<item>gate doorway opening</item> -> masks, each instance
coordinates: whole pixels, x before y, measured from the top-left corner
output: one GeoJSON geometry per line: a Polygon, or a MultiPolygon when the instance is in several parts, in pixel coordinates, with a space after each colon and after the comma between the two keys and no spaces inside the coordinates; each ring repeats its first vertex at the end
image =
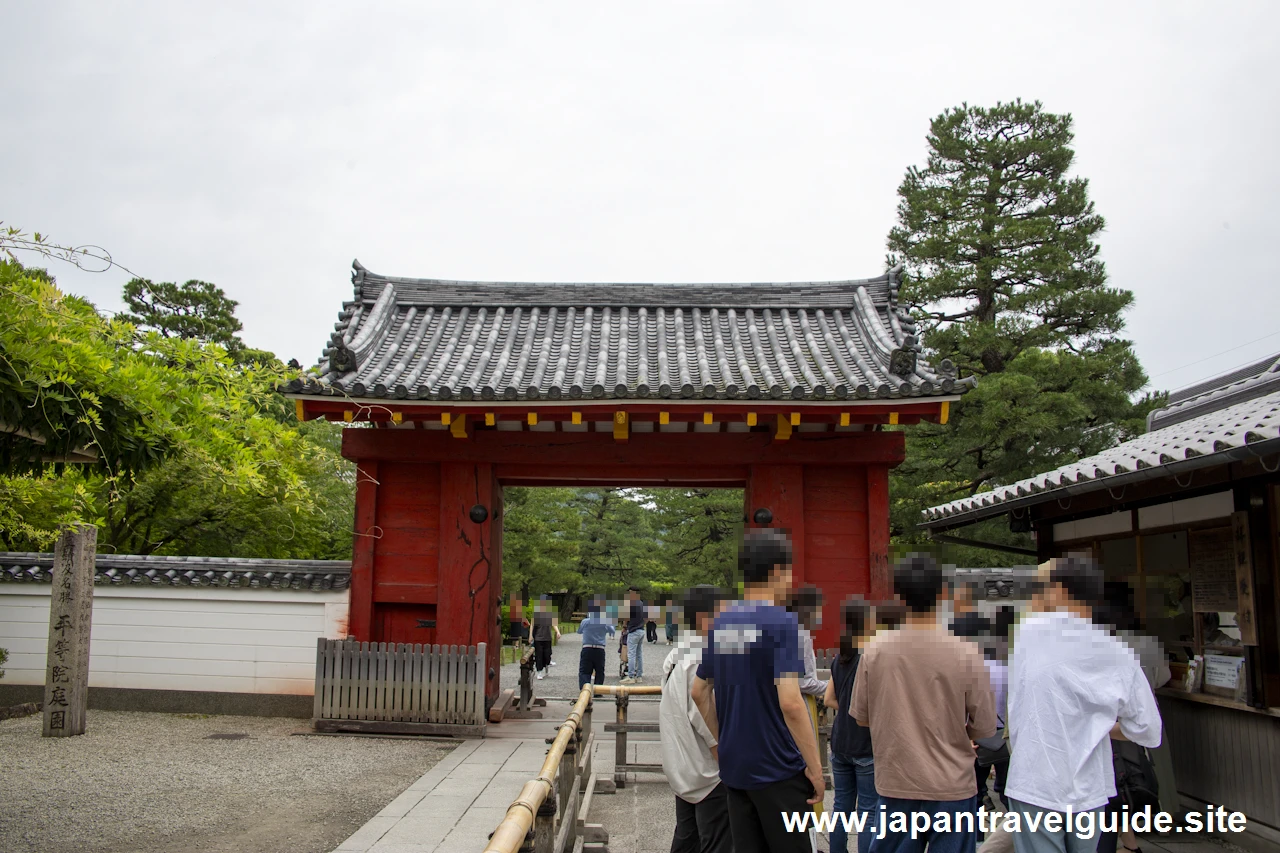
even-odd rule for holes
{"type": "Polygon", "coordinates": [[[744,525],[787,529],[792,534],[795,581],[822,587],[829,607],[815,641],[820,648],[834,644],[837,604],[850,594],[888,597],[889,472],[905,455],[901,425],[947,421],[950,406],[972,382],[945,360],[934,367],[920,359],[916,324],[898,302],[900,269],[867,279],[822,282],[726,284],[588,284],[465,282],[380,276],[355,263],[353,300],[346,302],[316,371],[302,374],[284,387],[302,419],[321,417],[363,426],[344,431],[342,452],[357,468],[349,631],[360,641],[488,646],[487,698],[497,697],[502,624],[504,489],[519,487],[741,488],[744,525]]]}
{"type": "MultiPolygon", "coordinates": [[[[527,619],[533,604],[545,595],[563,625],[586,613],[593,597],[619,603],[630,585],[638,586],[646,603],[664,607],[692,585],[709,584],[728,589],[734,587],[737,546],[745,522],[743,487],[680,487],[637,485],[601,485],[572,487],[507,486],[503,490],[502,542],[503,602],[521,601],[527,619]]],[[[512,623],[509,613],[502,626],[509,635],[512,623]]]]}

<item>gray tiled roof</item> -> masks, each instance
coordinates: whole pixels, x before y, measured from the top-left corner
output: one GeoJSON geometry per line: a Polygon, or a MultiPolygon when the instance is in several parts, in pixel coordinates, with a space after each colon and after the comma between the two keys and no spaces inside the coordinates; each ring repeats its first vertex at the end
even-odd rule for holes
{"type": "MultiPolygon", "coordinates": [[[[349,561],[284,560],[202,557],[169,557],[97,554],[95,569],[95,584],[121,584],[269,588],[318,591],[347,589],[350,579],[349,561]]],[[[0,582],[51,582],[53,555],[48,553],[0,552],[0,582]]]]}
{"type": "Polygon", "coordinates": [[[896,303],[900,277],[897,269],[873,279],[829,282],[733,284],[558,284],[471,282],[386,277],[373,273],[354,263],[355,300],[345,304],[316,376],[292,381],[283,391],[298,394],[330,394],[422,400],[550,400],[588,398],[638,399],[647,397],[836,399],[917,397],[958,393],[973,383],[973,378],[958,379],[949,361],[934,369],[917,358],[916,325],[896,303]]]}
{"type": "Polygon", "coordinates": [[[1280,354],[1276,354],[1223,375],[1172,393],[1165,407],[1151,412],[1148,417],[1148,429],[1154,431],[1224,407],[1260,397],[1280,390],[1280,354]]]}
{"type": "Polygon", "coordinates": [[[953,527],[1023,506],[1042,503],[1062,496],[1109,488],[1140,479],[1170,476],[1204,465],[1223,464],[1234,459],[1280,453],[1280,391],[1152,431],[1096,455],[1036,476],[923,511],[923,527],[953,527]]]}

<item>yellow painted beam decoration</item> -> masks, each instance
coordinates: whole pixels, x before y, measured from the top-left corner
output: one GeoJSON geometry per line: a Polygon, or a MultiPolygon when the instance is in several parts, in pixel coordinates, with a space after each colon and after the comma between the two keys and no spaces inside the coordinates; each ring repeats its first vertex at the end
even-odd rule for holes
{"type": "Polygon", "coordinates": [[[343,413],[343,420],[348,423],[352,422],[354,417],[354,413],[350,410],[345,410],[343,413]]]}
{"type": "Polygon", "coordinates": [[[464,413],[451,421],[450,428],[451,434],[456,438],[467,438],[466,423],[466,416],[464,413]]]}
{"type": "Polygon", "coordinates": [[[626,411],[615,411],[613,421],[613,437],[619,441],[627,441],[629,437],[629,420],[626,411]]]}
{"type": "Polygon", "coordinates": [[[443,412],[441,415],[441,423],[445,426],[451,426],[451,417],[452,417],[450,412],[443,412]]]}
{"type": "Polygon", "coordinates": [[[753,427],[757,425],[757,413],[753,412],[747,412],[746,422],[749,427],[753,427]]]}
{"type": "Polygon", "coordinates": [[[659,414],[659,424],[664,425],[669,424],[669,412],[663,411],[659,414]]]}
{"type": "Polygon", "coordinates": [[[538,424],[538,416],[536,412],[529,412],[527,415],[527,421],[528,425],[532,426],[538,424]]]}
{"type": "Polygon", "coordinates": [[[784,415],[780,413],[777,416],[777,429],[775,435],[775,440],[787,440],[791,437],[792,431],[792,422],[784,415]]]}
{"type": "Polygon", "coordinates": [[[297,419],[300,421],[304,420],[305,416],[304,407],[304,402],[300,399],[295,399],[295,411],[297,419]]]}
{"type": "Polygon", "coordinates": [[[573,411],[571,415],[571,420],[572,424],[576,425],[580,425],[582,422],[582,413],[577,411],[573,411]]]}
{"type": "Polygon", "coordinates": [[[849,413],[845,412],[840,414],[840,426],[850,426],[850,417],[849,413]]]}
{"type": "Polygon", "coordinates": [[[949,417],[949,413],[950,401],[945,401],[941,403],[941,408],[939,420],[939,423],[944,425],[948,423],[949,417]]]}
{"type": "Polygon", "coordinates": [[[895,411],[889,414],[889,425],[897,425],[899,422],[899,413],[895,411]]]}
{"type": "Polygon", "coordinates": [[[704,425],[709,425],[713,424],[713,413],[709,412],[704,412],[703,417],[703,421],[704,425]]]}
{"type": "Polygon", "coordinates": [[[485,414],[485,426],[495,426],[495,414],[490,412],[485,414]]]}
{"type": "Polygon", "coordinates": [[[792,412],[790,416],[790,426],[798,426],[801,421],[801,414],[798,412],[792,412]]]}
{"type": "Polygon", "coordinates": [[[398,425],[402,423],[403,419],[403,415],[401,411],[396,411],[392,413],[391,418],[392,422],[398,425]]]}

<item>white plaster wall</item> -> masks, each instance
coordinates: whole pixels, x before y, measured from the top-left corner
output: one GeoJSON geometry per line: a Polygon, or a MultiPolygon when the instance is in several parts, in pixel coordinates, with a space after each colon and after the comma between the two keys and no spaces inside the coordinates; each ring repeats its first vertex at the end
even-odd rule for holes
{"type": "MultiPolygon", "coordinates": [[[[94,587],[89,686],[151,689],[313,695],[317,637],[340,638],[347,635],[347,591],[309,591],[171,587],[94,587]]],[[[51,586],[45,584],[0,584],[0,646],[11,653],[2,684],[32,685],[44,684],[51,586]]]]}

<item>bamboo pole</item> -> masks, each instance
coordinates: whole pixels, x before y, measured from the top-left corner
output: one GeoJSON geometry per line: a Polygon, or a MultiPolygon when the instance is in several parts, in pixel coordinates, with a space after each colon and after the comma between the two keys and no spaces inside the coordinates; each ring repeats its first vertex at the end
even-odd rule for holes
{"type": "Polygon", "coordinates": [[[518,853],[533,825],[535,815],[553,789],[557,772],[566,748],[581,726],[588,707],[596,694],[623,697],[635,695],[660,695],[663,689],[657,685],[588,685],[584,686],[573,708],[551,746],[538,776],[524,785],[519,795],[510,805],[506,815],[489,840],[485,853],[518,853]]]}
{"type": "Polygon", "coordinates": [[[596,695],[630,696],[647,695],[661,695],[663,688],[659,685],[594,685],[594,691],[596,695]]]}
{"type": "Polygon", "coordinates": [[[484,853],[517,853],[533,825],[534,818],[538,810],[552,791],[561,760],[567,746],[574,736],[593,695],[591,684],[582,689],[572,710],[562,725],[548,752],[538,776],[524,785],[519,796],[510,805],[506,815],[491,837],[484,853]]]}

